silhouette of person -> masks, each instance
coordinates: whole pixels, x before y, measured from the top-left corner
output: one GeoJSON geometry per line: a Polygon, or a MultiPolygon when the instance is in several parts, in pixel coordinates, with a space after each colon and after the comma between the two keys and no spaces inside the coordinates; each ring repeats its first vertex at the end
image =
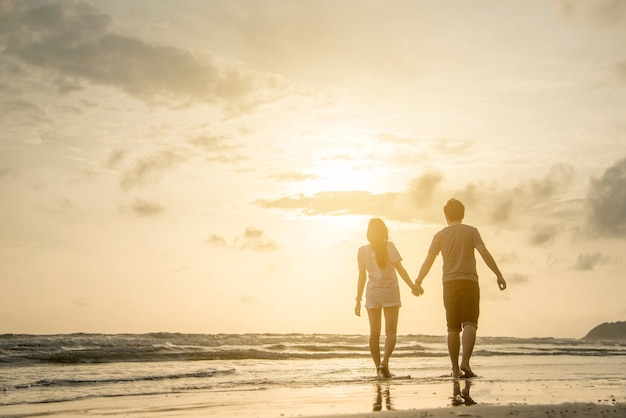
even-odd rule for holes
{"type": "Polygon", "coordinates": [[[461,391],[459,379],[455,378],[453,381],[453,393],[451,405],[454,406],[461,406],[459,405],[471,406],[477,404],[473,399],[470,394],[471,382],[472,379],[465,380],[465,384],[463,389],[461,391]]]}
{"type": "Polygon", "coordinates": [[[441,252],[443,259],[443,291],[448,333],[447,339],[449,355],[451,360],[453,377],[476,377],[470,366],[470,360],[476,340],[476,332],[478,324],[480,292],[476,268],[475,249],[477,250],[486,264],[496,276],[498,287],[502,290],[506,289],[506,283],[494,259],[486,247],[477,228],[462,223],[465,212],[465,207],[459,200],[450,199],[444,207],[444,213],[448,226],[439,231],[433,238],[427,255],[420,269],[415,285],[413,293],[418,296],[424,293],[422,282],[430,270],[437,255],[441,252]],[[459,358],[461,343],[460,331],[463,331],[462,340],[463,353],[460,365],[459,358]]]}
{"type": "Polygon", "coordinates": [[[399,309],[401,305],[399,285],[396,272],[401,276],[403,280],[413,291],[414,285],[401,262],[402,258],[394,244],[389,239],[388,230],[384,222],[378,218],[374,218],[369,221],[367,232],[367,237],[369,244],[359,248],[357,257],[359,270],[355,311],[356,316],[360,316],[362,296],[367,282],[365,306],[367,310],[370,328],[369,345],[371,355],[379,378],[388,378],[393,377],[389,371],[389,361],[396,344],[399,309]],[[381,319],[384,312],[385,324],[385,337],[384,354],[381,361],[380,349],[381,319]]]}
{"type": "Polygon", "coordinates": [[[389,384],[388,383],[384,386],[380,383],[376,383],[376,397],[374,401],[373,407],[372,411],[381,411],[383,406],[383,397],[385,402],[385,406],[387,410],[393,410],[393,403],[391,397],[389,384]]]}

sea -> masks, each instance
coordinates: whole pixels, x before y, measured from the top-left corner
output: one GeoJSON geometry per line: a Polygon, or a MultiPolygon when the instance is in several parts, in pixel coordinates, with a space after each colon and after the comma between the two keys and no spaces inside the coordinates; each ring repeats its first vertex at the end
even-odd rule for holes
{"type": "MultiPolygon", "coordinates": [[[[367,335],[303,334],[202,334],[151,333],[139,334],[0,335],[0,407],[8,405],[55,403],[100,398],[197,393],[211,395],[282,388],[340,388],[352,385],[371,385],[374,392],[377,379],[369,351],[367,335]]],[[[478,337],[471,365],[477,374],[474,396],[484,403],[530,403],[555,397],[551,402],[570,401],[603,402],[609,404],[626,403],[626,342],[583,340],[579,339],[478,337]],[[525,393],[516,393],[516,388],[526,388],[525,393]]],[[[451,380],[445,336],[400,335],[390,365],[393,385],[418,391],[451,380]]],[[[441,405],[454,401],[454,386],[442,397],[441,405]]]]}

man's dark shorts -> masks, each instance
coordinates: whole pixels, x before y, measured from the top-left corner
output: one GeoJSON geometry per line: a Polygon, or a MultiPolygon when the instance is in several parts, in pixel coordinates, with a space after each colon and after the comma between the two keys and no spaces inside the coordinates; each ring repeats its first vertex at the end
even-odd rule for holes
{"type": "Polygon", "coordinates": [[[470,280],[451,280],[443,283],[444,304],[446,311],[446,315],[448,331],[462,331],[462,326],[471,325],[477,327],[479,314],[479,306],[480,294],[478,282],[470,280]]]}

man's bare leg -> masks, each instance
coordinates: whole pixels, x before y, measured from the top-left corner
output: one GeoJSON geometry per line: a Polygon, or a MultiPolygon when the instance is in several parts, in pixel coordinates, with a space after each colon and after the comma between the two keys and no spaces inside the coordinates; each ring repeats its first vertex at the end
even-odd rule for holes
{"type": "Polygon", "coordinates": [[[462,339],[462,344],[463,350],[461,363],[460,368],[463,373],[465,377],[474,377],[476,376],[473,372],[470,367],[470,360],[474,347],[476,339],[476,332],[477,328],[473,324],[469,324],[464,325],[462,339]]]}
{"type": "Polygon", "coordinates": [[[452,377],[460,377],[461,373],[459,365],[460,341],[460,331],[448,331],[447,340],[448,346],[448,350],[451,362],[452,368],[452,377]]]}

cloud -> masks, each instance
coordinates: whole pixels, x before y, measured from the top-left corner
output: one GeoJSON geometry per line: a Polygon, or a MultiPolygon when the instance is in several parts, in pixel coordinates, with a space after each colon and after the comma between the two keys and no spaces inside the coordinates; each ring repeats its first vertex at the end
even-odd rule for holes
{"type": "Polygon", "coordinates": [[[28,126],[50,122],[51,120],[47,114],[42,108],[31,102],[23,100],[13,100],[9,101],[4,101],[0,102],[0,122],[5,121],[9,121],[13,124],[19,125],[23,124],[28,126]]]}
{"type": "Polygon", "coordinates": [[[559,3],[561,10],[565,16],[570,17],[580,15],[585,19],[596,24],[611,25],[626,20],[626,3],[622,0],[597,0],[593,1],[581,0],[560,0],[559,3]]]}
{"type": "Polygon", "coordinates": [[[265,251],[273,251],[279,248],[265,234],[262,230],[252,227],[248,227],[242,235],[235,238],[235,247],[242,250],[265,251]]]}
{"type": "Polygon", "coordinates": [[[580,254],[578,257],[574,267],[577,270],[593,270],[597,266],[606,264],[610,262],[610,258],[606,257],[599,253],[595,253],[591,254],[580,254]]]}
{"type": "Polygon", "coordinates": [[[604,236],[613,237],[626,238],[626,157],[607,169],[600,178],[592,178],[586,198],[587,216],[588,226],[592,233],[604,236]]]}
{"type": "Polygon", "coordinates": [[[626,60],[616,64],[615,68],[617,75],[622,82],[626,83],[626,60]]]}
{"type": "Polygon", "coordinates": [[[4,55],[22,63],[56,72],[58,86],[63,92],[83,88],[79,85],[85,82],[117,88],[136,98],[153,103],[160,103],[161,98],[185,102],[222,103],[230,106],[245,99],[259,102],[261,97],[251,97],[253,92],[272,86],[265,78],[239,69],[216,64],[209,58],[201,60],[188,51],[171,46],[148,43],[138,39],[110,32],[113,19],[87,4],[63,2],[45,4],[25,2],[8,3],[13,5],[0,11],[0,49],[4,55]]]}
{"type": "Polygon", "coordinates": [[[319,215],[376,215],[405,221],[409,221],[415,217],[410,208],[416,204],[410,202],[410,196],[406,194],[393,192],[376,194],[364,191],[330,191],[328,192],[320,192],[310,196],[298,195],[271,200],[267,199],[259,199],[254,203],[265,208],[274,208],[290,210],[296,210],[306,215],[312,216],[319,215]]]}
{"type": "MultiPolygon", "coordinates": [[[[442,207],[448,199],[455,197],[464,202],[466,207],[479,206],[481,212],[471,212],[472,219],[496,225],[506,225],[512,228],[523,226],[534,214],[541,213],[543,217],[557,210],[563,219],[569,214],[568,208],[564,208],[559,199],[568,189],[574,171],[570,166],[558,165],[552,168],[547,175],[538,180],[528,180],[508,189],[501,189],[497,185],[481,183],[471,183],[460,189],[452,189],[446,186],[444,176],[436,172],[427,172],[410,181],[405,191],[376,193],[365,191],[324,191],[311,195],[300,194],[272,199],[260,199],[254,202],[261,207],[288,210],[295,210],[305,215],[362,215],[377,216],[407,222],[413,221],[436,222],[443,222],[442,207]]],[[[543,236],[536,231],[533,239],[538,243],[549,238],[544,229],[543,236]]],[[[551,234],[555,234],[557,230],[555,225],[551,234]]]]}
{"type": "Polygon", "coordinates": [[[117,167],[119,163],[123,160],[126,155],[127,154],[125,150],[118,149],[114,149],[110,154],[106,162],[106,166],[109,168],[113,168],[117,167]]]}
{"type": "Polygon", "coordinates": [[[138,198],[135,199],[130,208],[137,216],[142,217],[151,217],[155,216],[159,214],[163,211],[163,207],[159,203],[138,198]]]}
{"type": "Polygon", "coordinates": [[[512,274],[507,275],[505,279],[510,284],[523,284],[528,282],[529,280],[529,276],[518,273],[510,273],[512,274]]]}
{"type": "Polygon", "coordinates": [[[205,244],[217,247],[226,247],[227,245],[226,239],[220,235],[212,234],[206,241],[205,239],[205,244]]]}
{"type": "Polygon", "coordinates": [[[284,172],[278,173],[269,177],[280,182],[286,182],[291,183],[296,182],[300,182],[308,180],[313,180],[319,177],[313,174],[295,172],[284,172]]]}
{"type": "Polygon", "coordinates": [[[274,251],[278,249],[278,246],[260,229],[252,227],[247,227],[243,233],[234,239],[232,245],[229,245],[225,237],[217,234],[212,234],[205,240],[205,244],[211,246],[229,248],[239,250],[247,250],[264,252],[265,251],[274,251]]]}
{"type": "Polygon", "coordinates": [[[184,161],[185,159],[172,151],[166,150],[154,154],[138,160],[133,168],[124,172],[120,182],[121,186],[124,190],[128,190],[134,187],[142,185],[161,176],[162,174],[175,167],[184,161]]]}
{"type": "Polygon", "coordinates": [[[216,135],[201,135],[188,141],[188,143],[208,154],[206,158],[210,161],[228,164],[229,163],[235,163],[247,159],[247,157],[237,153],[237,150],[242,148],[241,144],[233,143],[231,137],[216,135]]]}
{"type": "Polygon", "coordinates": [[[423,174],[419,177],[411,181],[409,188],[409,192],[418,206],[426,206],[430,204],[436,189],[442,181],[443,177],[440,173],[434,172],[428,172],[423,174]]]}
{"type": "Polygon", "coordinates": [[[558,234],[560,229],[557,225],[538,225],[533,228],[530,236],[529,241],[532,245],[539,246],[547,243],[553,241],[558,234]]]}
{"type": "Polygon", "coordinates": [[[498,201],[494,206],[491,213],[491,217],[489,219],[492,224],[500,224],[507,223],[511,221],[514,205],[513,199],[510,197],[506,199],[498,201]]]}
{"type": "Polygon", "coordinates": [[[434,148],[439,152],[446,155],[466,155],[467,151],[474,144],[470,141],[465,140],[447,139],[441,139],[435,142],[434,148]]]}
{"type": "Polygon", "coordinates": [[[545,199],[548,199],[557,194],[566,192],[576,172],[572,166],[565,164],[555,164],[550,170],[542,179],[530,181],[528,186],[531,195],[536,201],[540,202],[545,199]]]}

